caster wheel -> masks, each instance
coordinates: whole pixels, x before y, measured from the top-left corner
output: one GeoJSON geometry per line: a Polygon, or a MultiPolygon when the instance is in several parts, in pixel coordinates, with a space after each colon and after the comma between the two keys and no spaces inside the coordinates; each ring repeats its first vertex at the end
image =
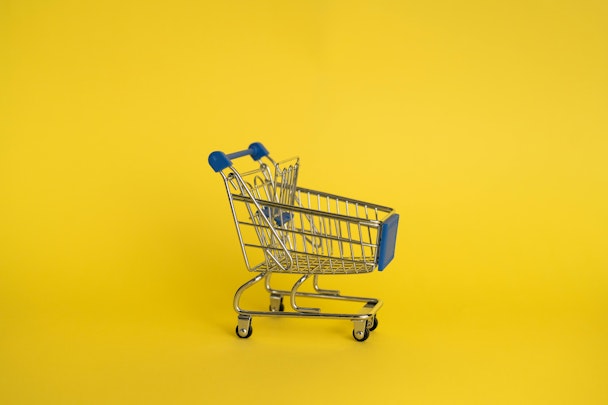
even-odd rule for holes
{"type": "Polygon", "coordinates": [[[271,299],[270,300],[271,302],[269,306],[269,311],[272,312],[283,312],[285,308],[283,302],[283,297],[281,296],[275,295],[271,295],[271,299]]]}
{"type": "Polygon", "coordinates": [[[360,342],[362,342],[366,340],[369,336],[370,335],[370,331],[367,328],[363,330],[365,331],[359,332],[355,332],[357,331],[353,330],[353,335],[354,339],[360,342]]]}
{"type": "Polygon", "coordinates": [[[281,302],[278,309],[272,307],[274,306],[270,305],[269,307],[269,311],[274,312],[284,312],[285,306],[284,308],[284,304],[281,302]]]}
{"type": "Polygon", "coordinates": [[[242,339],[249,338],[252,334],[252,327],[250,324],[249,327],[247,329],[243,328],[239,328],[239,326],[237,326],[235,331],[237,336],[240,338],[244,338],[242,339]]]}
{"type": "Polygon", "coordinates": [[[377,317],[374,316],[372,323],[371,321],[371,326],[368,328],[370,332],[375,330],[378,326],[378,321],[377,317]]]}

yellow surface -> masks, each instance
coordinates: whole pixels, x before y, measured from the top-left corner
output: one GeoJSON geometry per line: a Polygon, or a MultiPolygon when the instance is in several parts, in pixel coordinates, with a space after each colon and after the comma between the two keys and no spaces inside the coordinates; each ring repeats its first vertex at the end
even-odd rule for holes
{"type": "MultiPolygon", "coordinates": [[[[608,97],[608,8],[603,1],[410,2],[392,1],[1,1],[0,11],[0,404],[230,403],[608,404],[608,97]],[[301,184],[396,207],[401,214],[396,260],[382,273],[326,279],[325,286],[384,299],[378,330],[363,345],[352,340],[350,322],[255,319],[252,339],[235,338],[236,317],[231,307],[232,293],[246,278],[221,180],[205,162],[211,150],[236,151],[256,140],[264,142],[275,157],[302,157],[301,184]]],[[[269,302],[256,292],[246,301],[263,309],[269,302]]]]}

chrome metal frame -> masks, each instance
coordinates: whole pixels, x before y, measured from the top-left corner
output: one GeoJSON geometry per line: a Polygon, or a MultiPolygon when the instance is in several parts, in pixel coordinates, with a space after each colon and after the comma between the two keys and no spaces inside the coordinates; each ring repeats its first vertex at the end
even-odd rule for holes
{"type": "Polygon", "coordinates": [[[262,160],[259,168],[242,174],[232,166],[220,171],[224,181],[242,253],[248,270],[258,273],[238,288],[234,296],[233,305],[238,315],[237,336],[245,338],[252,334],[251,319],[258,316],[275,317],[289,317],[350,320],[354,324],[353,337],[359,341],[365,340],[378,324],[376,315],[383,302],[375,298],[341,295],[339,291],[322,289],[319,285],[319,275],[349,274],[368,273],[376,268],[381,224],[395,212],[391,208],[308,189],[297,187],[299,159],[294,158],[278,163],[266,156],[268,163],[262,160]],[[321,308],[300,306],[297,301],[299,297],[365,303],[357,313],[341,313],[323,312],[321,308]],[[241,298],[245,291],[262,281],[270,299],[269,311],[245,309],[241,307],[241,298]],[[271,286],[271,277],[273,273],[301,275],[289,290],[276,289],[271,286]],[[311,280],[313,291],[299,291],[307,280],[311,280]],[[286,310],[283,304],[284,297],[289,297],[290,309],[286,310]]]}
{"type": "Polygon", "coordinates": [[[308,318],[327,319],[348,320],[352,321],[354,326],[353,333],[354,338],[359,341],[366,340],[370,333],[377,325],[376,314],[383,305],[381,299],[340,295],[339,291],[333,290],[324,290],[319,288],[317,282],[318,275],[304,275],[299,278],[290,291],[273,289],[269,285],[271,272],[263,272],[258,274],[239,288],[234,296],[233,305],[238,315],[237,335],[241,337],[250,337],[252,328],[251,323],[253,316],[308,318]],[[337,313],[321,312],[320,308],[301,307],[296,304],[296,297],[302,297],[366,303],[357,313],[337,313]],[[270,310],[266,311],[242,309],[240,305],[240,300],[244,291],[263,280],[266,282],[266,289],[270,295],[270,310]],[[297,290],[312,276],[313,278],[313,286],[316,292],[302,292],[297,290]],[[286,295],[290,300],[292,311],[283,311],[283,299],[286,295]]]}

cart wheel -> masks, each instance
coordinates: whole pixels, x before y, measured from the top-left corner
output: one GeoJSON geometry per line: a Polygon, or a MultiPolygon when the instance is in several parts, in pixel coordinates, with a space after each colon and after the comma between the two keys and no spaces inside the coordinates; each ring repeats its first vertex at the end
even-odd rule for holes
{"type": "Polygon", "coordinates": [[[362,332],[355,332],[357,331],[353,330],[353,335],[354,339],[360,342],[362,342],[366,340],[369,337],[370,333],[369,329],[365,328],[362,332]]]}
{"type": "Polygon", "coordinates": [[[269,311],[274,312],[283,312],[285,308],[284,309],[284,304],[281,302],[278,308],[278,310],[271,305],[269,305],[269,311]]]}
{"type": "Polygon", "coordinates": [[[271,295],[270,300],[269,311],[274,312],[283,312],[285,308],[283,302],[283,297],[278,295],[271,295]]]}
{"type": "Polygon", "coordinates": [[[372,323],[372,325],[368,328],[370,332],[375,330],[378,326],[378,321],[377,317],[374,316],[372,323]]]}
{"type": "Polygon", "coordinates": [[[236,335],[240,338],[249,338],[252,334],[252,327],[250,324],[249,327],[247,329],[243,328],[239,328],[238,324],[235,331],[236,333],[236,335]]]}

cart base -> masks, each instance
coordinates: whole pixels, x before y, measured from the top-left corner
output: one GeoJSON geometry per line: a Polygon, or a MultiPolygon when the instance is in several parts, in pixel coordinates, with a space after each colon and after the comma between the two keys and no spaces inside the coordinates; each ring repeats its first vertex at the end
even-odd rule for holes
{"type": "Polygon", "coordinates": [[[365,341],[369,336],[371,331],[375,330],[378,325],[378,320],[376,314],[383,304],[381,300],[373,298],[340,295],[339,291],[321,289],[318,285],[318,275],[314,275],[313,280],[314,292],[298,292],[299,287],[309,278],[313,275],[308,274],[300,277],[291,290],[278,290],[270,287],[270,273],[262,272],[241,286],[237,291],[234,298],[234,308],[238,315],[238,321],[236,329],[237,336],[241,338],[249,338],[252,333],[252,317],[281,317],[327,319],[349,320],[353,322],[353,338],[358,341],[365,341]],[[302,307],[297,305],[297,299],[300,297],[345,301],[350,302],[361,302],[365,304],[357,313],[322,312],[320,308],[302,307]],[[270,294],[270,305],[268,311],[248,310],[240,308],[240,299],[244,291],[256,284],[265,278],[266,289],[270,294]],[[290,297],[291,311],[286,311],[282,300],[286,296],[290,297]]]}

